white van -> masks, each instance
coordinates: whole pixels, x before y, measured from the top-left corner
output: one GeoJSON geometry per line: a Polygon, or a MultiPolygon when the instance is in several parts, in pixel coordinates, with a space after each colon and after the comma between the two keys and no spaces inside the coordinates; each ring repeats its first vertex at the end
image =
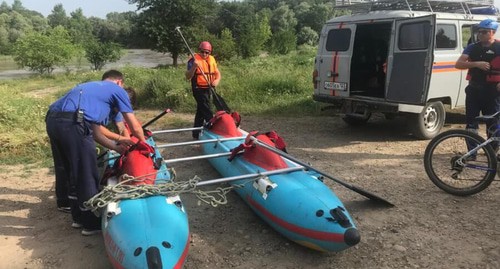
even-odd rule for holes
{"type": "Polygon", "coordinates": [[[490,10],[496,13],[497,9],[491,6],[482,9],[474,8],[461,2],[448,2],[418,1],[413,2],[425,3],[431,11],[416,11],[417,7],[412,8],[410,0],[406,0],[402,2],[409,10],[386,10],[388,5],[377,9],[373,3],[369,11],[334,18],[326,22],[321,33],[313,75],[314,89],[313,100],[340,106],[346,123],[354,125],[366,123],[374,112],[384,113],[388,119],[398,115],[407,116],[410,129],[414,136],[420,139],[430,139],[439,133],[445,121],[445,104],[452,109],[465,105],[466,70],[454,69],[455,62],[469,43],[474,42],[476,38],[474,25],[487,18],[497,19],[497,15],[482,15],[474,14],[478,9],[482,12],[490,10]],[[456,11],[458,3],[463,13],[451,13],[456,11]],[[443,9],[448,12],[435,12],[443,9]]]}

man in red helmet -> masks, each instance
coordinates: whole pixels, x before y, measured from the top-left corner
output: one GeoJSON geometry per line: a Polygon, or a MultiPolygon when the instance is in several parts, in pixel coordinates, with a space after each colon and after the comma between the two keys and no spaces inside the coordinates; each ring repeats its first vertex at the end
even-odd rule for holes
{"type": "MultiPolygon", "coordinates": [[[[190,59],[187,64],[187,70],[185,74],[187,80],[191,80],[193,95],[197,104],[197,109],[194,121],[194,127],[199,127],[203,126],[204,122],[208,122],[213,117],[213,113],[210,107],[210,100],[211,94],[210,87],[216,87],[219,83],[221,79],[221,75],[217,67],[217,63],[212,55],[212,45],[207,41],[200,42],[198,53],[194,53],[194,58],[190,59]]],[[[198,139],[200,131],[197,130],[192,132],[193,139],[198,139]]]]}

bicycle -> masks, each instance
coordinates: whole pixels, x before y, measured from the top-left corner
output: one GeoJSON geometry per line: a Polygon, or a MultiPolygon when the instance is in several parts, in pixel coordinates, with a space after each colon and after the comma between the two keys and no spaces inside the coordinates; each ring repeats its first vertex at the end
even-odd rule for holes
{"type": "MultiPolygon", "coordinates": [[[[480,192],[487,188],[492,182],[499,171],[497,168],[498,163],[497,156],[498,144],[500,140],[496,135],[499,130],[491,130],[496,128],[496,123],[487,131],[492,135],[486,140],[478,134],[462,129],[454,129],[443,132],[432,139],[427,146],[424,155],[424,164],[425,170],[431,181],[438,187],[448,193],[459,196],[466,196],[475,194],[480,192]]],[[[500,111],[492,115],[480,116],[476,118],[479,122],[488,122],[500,119],[500,111]]]]}

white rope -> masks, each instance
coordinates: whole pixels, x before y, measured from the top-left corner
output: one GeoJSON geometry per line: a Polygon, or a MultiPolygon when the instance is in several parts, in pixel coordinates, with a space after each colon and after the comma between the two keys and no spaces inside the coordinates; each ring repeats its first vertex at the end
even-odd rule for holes
{"type": "MultiPolygon", "coordinates": [[[[133,185],[129,183],[136,182],[142,182],[144,178],[152,174],[145,175],[138,177],[133,177],[125,174],[120,177],[120,182],[115,185],[107,186],[101,191],[84,203],[84,206],[91,211],[95,212],[105,207],[110,203],[126,199],[138,199],[153,196],[176,196],[183,193],[194,193],[200,201],[211,205],[215,207],[222,204],[227,204],[227,194],[233,189],[243,185],[233,185],[225,188],[219,187],[214,190],[206,191],[196,189],[198,181],[200,183],[200,178],[196,176],[186,181],[174,182],[176,175],[175,170],[168,169],[172,177],[168,182],[151,185],[147,184],[133,185]]],[[[250,179],[243,184],[245,184],[254,180],[250,179]]]]}

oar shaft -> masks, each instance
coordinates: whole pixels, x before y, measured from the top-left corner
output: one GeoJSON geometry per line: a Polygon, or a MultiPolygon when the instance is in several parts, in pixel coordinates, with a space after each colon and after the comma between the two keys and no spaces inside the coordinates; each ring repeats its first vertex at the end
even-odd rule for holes
{"type": "Polygon", "coordinates": [[[155,117],[143,125],[142,127],[145,128],[153,123],[163,116],[171,111],[170,109],[167,109],[165,110],[155,117]]]}
{"type": "Polygon", "coordinates": [[[203,140],[189,141],[185,142],[173,143],[157,145],[157,148],[164,148],[180,146],[192,145],[196,145],[210,143],[220,142],[231,141],[240,140],[244,140],[244,138],[242,137],[229,137],[231,138],[211,139],[203,140]]]}
{"type": "Polygon", "coordinates": [[[217,158],[222,157],[229,156],[233,153],[230,152],[226,152],[228,153],[221,153],[204,155],[194,156],[181,158],[165,160],[163,161],[167,164],[169,164],[178,162],[189,161],[205,159],[217,158]]]}
{"type": "Polygon", "coordinates": [[[234,181],[243,179],[254,178],[265,176],[288,173],[297,171],[305,169],[302,167],[289,167],[291,168],[277,169],[278,170],[265,171],[258,173],[247,174],[238,176],[228,177],[222,178],[203,181],[197,183],[196,186],[202,186],[221,183],[234,181]]]}
{"type": "Polygon", "coordinates": [[[176,129],[164,130],[152,131],[153,136],[154,135],[156,134],[173,133],[182,132],[198,130],[203,130],[203,127],[193,127],[191,128],[186,128],[176,129]]]}

